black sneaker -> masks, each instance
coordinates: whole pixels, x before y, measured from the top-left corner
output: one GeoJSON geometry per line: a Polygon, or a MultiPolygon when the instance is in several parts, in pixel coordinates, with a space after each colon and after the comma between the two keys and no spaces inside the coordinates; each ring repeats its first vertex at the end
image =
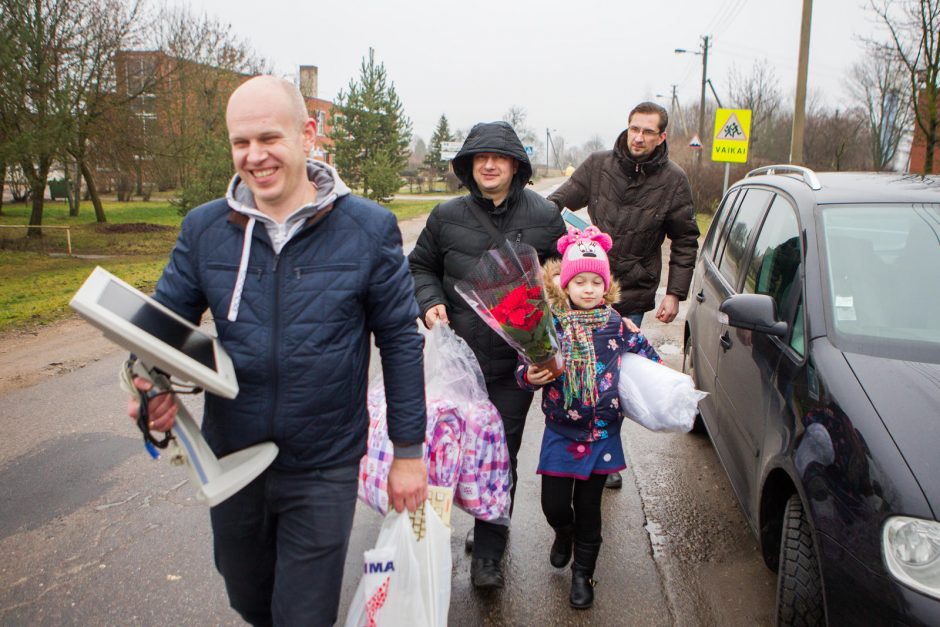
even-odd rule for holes
{"type": "Polygon", "coordinates": [[[501,589],[504,585],[504,579],[500,567],[500,563],[498,560],[485,558],[473,558],[471,564],[471,581],[474,587],[478,589],[501,589]]]}
{"type": "Polygon", "coordinates": [[[607,475],[605,483],[605,488],[610,489],[621,489],[623,483],[622,476],[620,472],[615,472],[607,475]]]}

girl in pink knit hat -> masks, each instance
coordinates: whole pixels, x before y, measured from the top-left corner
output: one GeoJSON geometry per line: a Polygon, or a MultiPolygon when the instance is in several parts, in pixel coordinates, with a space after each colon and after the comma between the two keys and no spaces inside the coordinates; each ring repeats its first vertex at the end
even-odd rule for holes
{"type": "Polygon", "coordinates": [[[621,354],[626,350],[661,362],[655,350],[638,330],[622,318],[611,305],[619,300],[620,286],[611,277],[607,253],[612,244],[610,236],[591,226],[582,231],[571,229],[556,244],[563,260],[548,262],[544,268],[546,288],[565,362],[565,371],[555,380],[547,370],[520,361],[515,374],[520,387],[533,390],[543,386],[542,407],[546,421],[537,473],[542,475],[541,509],[556,533],[549,555],[552,566],[563,569],[573,559],[569,601],[573,608],[589,608],[593,604],[594,570],[601,543],[601,504],[606,475],[626,468],[620,433],[622,419],[618,394],[621,354]]]}

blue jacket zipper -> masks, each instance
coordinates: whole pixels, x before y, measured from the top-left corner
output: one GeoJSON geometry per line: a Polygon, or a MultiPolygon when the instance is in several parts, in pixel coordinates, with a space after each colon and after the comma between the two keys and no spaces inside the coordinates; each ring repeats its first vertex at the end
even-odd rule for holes
{"type": "Polygon", "coordinates": [[[279,385],[280,381],[278,352],[279,352],[280,318],[280,298],[279,300],[281,278],[278,272],[279,260],[280,255],[276,252],[272,269],[272,276],[274,284],[273,313],[271,352],[271,367],[273,374],[272,380],[274,385],[273,394],[274,403],[271,412],[268,417],[268,431],[272,439],[276,439],[275,426],[276,419],[279,409],[279,385]]]}

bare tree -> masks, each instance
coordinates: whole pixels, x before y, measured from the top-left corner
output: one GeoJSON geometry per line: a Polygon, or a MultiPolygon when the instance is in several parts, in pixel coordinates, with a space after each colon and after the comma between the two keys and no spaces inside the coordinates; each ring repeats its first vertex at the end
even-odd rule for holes
{"type": "MultiPolygon", "coordinates": [[[[222,194],[231,175],[231,164],[224,115],[227,99],[232,90],[247,77],[271,71],[269,63],[254,53],[250,46],[232,33],[230,26],[207,16],[196,17],[184,9],[163,9],[153,22],[152,44],[160,53],[146,56],[147,66],[142,69],[143,77],[156,77],[148,97],[149,105],[142,103],[135,117],[142,128],[135,135],[141,139],[141,145],[135,147],[133,154],[152,158],[151,167],[180,185],[181,191],[175,201],[181,213],[222,194]]],[[[133,166],[140,167],[139,159],[133,166]]]]}
{"type": "Polygon", "coordinates": [[[527,126],[527,113],[525,108],[516,105],[512,105],[508,111],[503,116],[503,120],[509,123],[513,128],[524,145],[533,145],[538,142],[538,136],[535,131],[527,126]]]}
{"type": "Polygon", "coordinates": [[[925,147],[924,174],[932,172],[935,149],[940,145],[940,71],[940,0],[870,0],[872,9],[888,29],[890,36],[890,45],[893,46],[906,70],[908,87],[911,101],[914,105],[914,117],[917,130],[922,134],[925,147]]]}
{"type": "MultiPolygon", "coordinates": [[[[121,0],[97,0],[84,7],[87,12],[85,30],[78,46],[73,51],[74,59],[70,84],[68,108],[70,114],[71,126],[66,150],[75,161],[77,172],[84,179],[99,223],[107,222],[93,173],[88,161],[89,146],[93,143],[96,135],[106,131],[100,122],[117,107],[125,106],[136,94],[127,94],[122,98],[115,96],[115,60],[122,48],[131,44],[138,18],[138,3],[129,4],[121,0]]],[[[78,188],[74,200],[70,202],[70,215],[77,215],[79,205],[78,188]]]]}
{"type": "Polygon", "coordinates": [[[604,150],[608,148],[602,137],[598,134],[594,134],[584,143],[583,148],[584,151],[589,154],[595,152],[604,150]]]}
{"type": "Polygon", "coordinates": [[[823,171],[870,170],[869,153],[865,148],[868,140],[866,115],[860,107],[844,110],[836,109],[830,110],[816,102],[811,104],[807,113],[804,157],[807,167],[823,171]]]}
{"type": "Polygon", "coordinates": [[[870,43],[866,47],[864,61],[856,63],[852,68],[849,90],[861,105],[867,116],[870,139],[870,149],[873,168],[880,171],[890,168],[897,152],[900,141],[908,131],[913,119],[913,108],[903,64],[893,49],[870,43]]]}
{"type": "Polygon", "coordinates": [[[766,135],[770,133],[777,118],[782,102],[778,78],[766,59],[762,59],[754,62],[749,75],[733,66],[729,74],[728,87],[730,100],[736,108],[751,109],[750,150],[760,152],[766,135]]]}
{"type": "Polygon", "coordinates": [[[83,6],[82,0],[0,0],[0,83],[0,109],[3,113],[2,152],[19,166],[29,182],[32,205],[29,222],[28,236],[41,237],[44,191],[50,170],[68,135],[69,120],[67,103],[71,61],[69,53],[81,40],[83,24],[81,19],[83,6]]]}
{"type": "MultiPolygon", "coordinates": [[[[86,159],[88,144],[96,121],[114,101],[112,73],[115,53],[127,42],[137,15],[136,3],[119,0],[0,0],[0,111],[4,120],[0,125],[0,160],[7,164],[16,163],[29,182],[32,205],[29,225],[41,227],[45,186],[54,163],[67,163],[69,155],[75,162],[77,171],[84,176],[94,201],[98,220],[104,222],[104,215],[86,159]]],[[[75,198],[69,197],[72,214],[78,213],[75,198]]],[[[37,228],[28,230],[31,237],[42,233],[37,228]]]]}

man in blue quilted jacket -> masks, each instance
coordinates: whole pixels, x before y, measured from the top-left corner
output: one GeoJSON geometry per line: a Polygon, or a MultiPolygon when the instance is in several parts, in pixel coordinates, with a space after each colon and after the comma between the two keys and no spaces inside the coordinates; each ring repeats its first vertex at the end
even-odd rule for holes
{"type": "MultiPolygon", "coordinates": [[[[379,205],[352,195],[331,166],[307,159],[317,130],[295,85],[276,77],[262,76],[250,79],[235,90],[227,106],[226,119],[236,173],[225,197],[200,206],[186,215],[178,240],[156,289],[155,298],[194,323],[208,307],[225,350],[232,357],[241,392],[234,400],[206,394],[202,433],[218,457],[263,441],[275,441],[280,453],[270,468],[244,489],[211,510],[215,563],[223,577],[232,606],[251,625],[331,625],[336,621],[344,563],[354,515],[360,459],[365,452],[368,424],[366,394],[371,334],[380,352],[388,406],[388,429],[395,453],[388,479],[389,502],[398,511],[414,511],[427,495],[427,475],[422,456],[426,422],[421,338],[415,323],[419,311],[395,216],[379,205]]],[[[174,425],[176,400],[164,395],[148,402],[151,429],[164,432],[174,425]]]]}

